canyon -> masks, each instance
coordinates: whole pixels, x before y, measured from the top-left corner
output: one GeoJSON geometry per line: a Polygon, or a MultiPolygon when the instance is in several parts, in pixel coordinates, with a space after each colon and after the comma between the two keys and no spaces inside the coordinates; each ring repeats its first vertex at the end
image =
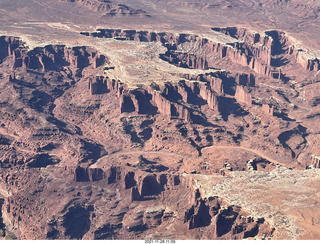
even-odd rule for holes
{"type": "Polygon", "coordinates": [[[93,0],[27,1],[18,0],[11,5],[5,0],[0,5],[0,78],[0,239],[99,240],[268,240],[319,239],[319,195],[317,190],[320,180],[319,129],[318,125],[320,94],[318,90],[320,74],[318,34],[317,22],[320,5],[314,1],[267,1],[216,1],[216,3],[188,1],[146,1],[136,0],[125,4],[121,1],[93,0]],[[247,9],[247,23],[243,21],[243,9],[247,9]],[[255,22],[260,13],[262,19],[255,22]]]}

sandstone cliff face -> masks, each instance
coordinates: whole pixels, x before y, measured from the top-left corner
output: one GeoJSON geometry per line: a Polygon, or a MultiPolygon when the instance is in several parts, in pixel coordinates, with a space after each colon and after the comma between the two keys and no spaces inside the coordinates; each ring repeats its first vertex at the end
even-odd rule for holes
{"type": "Polygon", "coordinates": [[[179,187],[183,187],[187,188],[189,183],[186,179],[178,175],[171,175],[164,172],[150,173],[148,169],[144,170],[144,167],[139,168],[143,170],[135,171],[135,172],[128,168],[124,169],[120,167],[114,166],[109,167],[111,168],[106,169],[77,166],[78,167],[68,167],[67,171],[73,176],[74,182],[95,182],[100,181],[110,185],[111,184],[115,184],[121,187],[122,190],[130,190],[130,202],[139,201],[152,200],[159,197],[163,195],[164,191],[169,190],[178,189],[179,187]]]}
{"type": "MultiPolygon", "coordinates": [[[[218,96],[223,96],[224,94],[223,79],[227,76],[226,72],[222,71],[218,71],[220,72],[211,73],[207,73],[199,75],[193,75],[187,74],[189,75],[184,75],[183,78],[188,80],[195,81],[201,81],[206,83],[206,85],[210,87],[211,91],[215,92],[218,96]]],[[[190,82],[185,82],[183,83],[189,87],[191,87],[190,82]]]]}
{"type": "Polygon", "coordinates": [[[89,82],[88,87],[91,93],[91,95],[98,94],[102,94],[107,92],[107,87],[106,80],[102,79],[102,77],[96,77],[95,79],[93,78],[89,78],[89,82]]]}
{"type": "MultiPolygon", "coordinates": [[[[94,228],[94,239],[113,239],[119,235],[124,236],[132,235],[138,238],[147,234],[154,229],[159,230],[168,226],[168,224],[175,226],[187,236],[199,235],[203,238],[216,239],[271,238],[274,230],[264,218],[255,218],[238,206],[231,205],[219,197],[202,198],[200,192],[193,189],[192,181],[187,178],[178,175],[165,173],[148,173],[144,171],[133,171],[127,168],[112,166],[102,173],[101,169],[90,169],[93,175],[103,175],[97,180],[89,179],[87,170],[82,170],[78,167],[74,170],[77,176],[74,181],[81,183],[79,176],[87,175],[82,180],[90,181],[96,186],[103,184],[106,192],[112,191],[113,187],[117,188],[116,192],[122,196],[121,202],[128,202],[129,208],[118,209],[119,201],[112,207],[114,214],[101,228],[94,228]],[[144,207],[136,207],[138,202],[144,207]],[[155,201],[159,204],[154,205],[155,201]]],[[[61,212],[61,217],[57,216],[55,219],[51,219],[45,229],[45,235],[49,238],[62,238],[81,239],[85,233],[91,229],[91,225],[99,215],[91,215],[102,206],[92,205],[69,202],[61,212]],[[77,228],[71,223],[77,219],[82,219],[82,223],[77,228]],[[63,220],[61,225],[59,219],[63,220]]],[[[5,203],[5,216],[15,213],[17,218],[24,218],[25,212],[18,212],[11,204],[18,205],[22,199],[12,199],[5,203]]],[[[116,198],[116,193],[109,196],[116,198]]],[[[17,226],[18,221],[11,224],[17,226]]],[[[107,194],[101,192],[98,194],[107,194]]]]}
{"type": "Polygon", "coordinates": [[[172,116],[180,118],[186,121],[190,121],[190,112],[184,105],[178,104],[174,103],[176,104],[171,104],[171,108],[172,116]]]}
{"type": "Polygon", "coordinates": [[[218,96],[222,96],[224,95],[224,91],[222,79],[216,78],[214,78],[210,77],[212,78],[207,79],[209,80],[211,90],[215,92],[218,96]]]}
{"type": "Polygon", "coordinates": [[[94,79],[92,77],[88,79],[88,85],[91,95],[103,94],[108,92],[120,98],[120,109],[121,113],[125,112],[130,113],[135,112],[139,114],[148,114],[152,115],[156,113],[156,109],[161,114],[170,119],[173,118],[178,118],[190,122],[191,117],[191,113],[186,104],[191,103],[201,106],[194,101],[196,97],[203,99],[212,110],[218,113],[219,112],[218,101],[218,94],[214,91],[216,91],[221,95],[223,95],[223,91],[222,80],[217,78],[206,78],[210,80],[204,83],[202,82],[191,82],[182,80],[177,84],[168,83],[159,90],[152,87],[144,87],[128,90],[126,86],[119,81],[112,80],[108,77],[98,76],[94,79]]]}
{"type": "Polygon", "coordinates": [[[97,68],[105,63],[106,59],[104,55],[100,55],[93,48],[81,47],[68,48],[62,45],[56,46],[50,45],[40,49],[29,51],[26,56],[23,60],[23,66],[27,69],[39,69],[43,71],[46,70],[57,69],[62,64],[66,66],[69,66],[71,70],[75,75],[79,76],[79,75],[86,66],[92,65],[93,68],[97,68]]]}
{"type": "Polygon", "coordinates": [[[223,87],[221,79],[208,75],[203,79],[207,82],[191,82],[182,80],[177,84],[165,83],[167,84],[159,89],[156,89],[151,86],[138,88],[130,90],[123,84],[119,81],[113,80],[106,76],[88,77],[88,85],[91,95],[110,93],[120,98],[120,109],[121,113],[130,113],[135,112],[139,114],[155,114],[156,110],[161,114],[170,119],[173,118],[178,118],[189,122],[191,117],[191,113],[186,104],[191,103],[196,105],[200,105],[195,102],[195,97],[198,97],[204,100],[212,111],[219,112],[217,94],[224,95],[223,87]]]}
{"type": "MultiPolygon", "coordinates": [[[[211,40],[194,35],[186,34],[158,33],[154,32],[114,29],[99,29],[97,32],[91,33],[92,36],[97,37],[114,38],[122,40],[131,40],[147,42],[161,42],[169,50],[160,57],[171,63],[181,67],[196,69],[207,69],[214,66],[210,58],[211,56],[216,55],[220,58],[228,57],[234,63],[249,67],[260,74],[269,75],[268,68],[271,63],[271,50],[269,41],[259,39],[259,45],[256,45],[256,42],[237,42],[230,44],[217,43],[211,40]],[[184,46],[183,45],[188,42],[189,48],[192,47],[192,50],[197,50],[193,53],[189,53],[180,51],[180,46],[184,46]],[[269,46],[263,46],[262,42],[267,44],[269,46]]],[[[84,33],[84,35],[90,35],[90,33],[84,33]]]]}
{"type": "Polygon", "coordinates": [[[252,105],[252,96],[250,92],[246,87],[242,86],[237,86],[235,95],[235,99],[236,99],[238,103],[244,104],[249,107],[253,106],[252,105]]]}
{"type": "Polygon", "coordinates": [[[315,168],[320,168],[320,157],[315,155],[312,155],[311,158],[312,158],[311,161],[311,165],[307,167],[310,169],[315,168]]]}
{"type": "Polygon", "coordinates": [[[255,85],[255,76],[252,74],[237,74],[235,80],[238,85],[243,86],[254,87],[255,85]]]}
{"type": "Polygon", "coordinates": [[[12,69],[21,68],[26,71],[31,70],[36,70],[42,72],[53,70],[57,71],[64,67],[68,67],[72,73],[70,75],[80,77],[83,69],[89,66],[94,69],[99,67],[109,61],[104,55],[100,55],[95,49],[88,47],[78,47],[68,48],[63,45],[50,45],[29,51],[27,49],[22,42],[18,38],[10,37],[0,37],[0,62],[1,62],[8,57],[12,60],[12,69]]]}
{"type": "Polygon", "coordinates": [[[272,70],[282,65],[281,60],[289,60],[283,56],[289,56],[291,60],[294,59],[308,71],[318,71],[320,68],[319,58],[311,58],[307,56],[306,52],[293,45],[289,37],[283,32],[273,30],[262,33],[252,32],[243,28],[227,27],[225,28],[213,28],[213,30],[226,34],[234,38],[234,42],[225,44],[197,36],[197,35],[184,34],[162,33],[143,31],[115,29],[100,29],[96,32],[91,33],[83,32],[84,35],[91,35],[97,37],[113,38],[121,40],[133,40],[143,42],[160,42],[167,48],[167,52],[160,55],[160,58],[174,65],[181,67],[195,69],[206,69],[215,67],[215,60],[211,57],[217,57],[220,59],[227,59],[236,64],[248,67],[253,71],[259,74],[269,76],[273,76],[272,70]],[[186,52],[186,48],[193,51],[186,52]]]}
{"type": "Polygon", "coordinates": [[[102,169],[96,168],[90,169],[92,168],[86,168],[79,166],[72,170],[69,168],[71,174],[75,176],[74,177],[75,182],[85,182],[89,181],[93,182],[105,179],[106,178],[106,174],[102,169]]]}
{"type": "Polygon", "coordinates": [[[255,218],[251,216],[240,207],[239,206],[229,205],[218,197],[212,197],[203,199],[199,193],[198,196],[196,194],[196,200],[192,207],[185,212],[185,217],[184,222],[187,222],[189,230],[197,228],[210,227],[207,234],[210,239],[232,239],[236,240],[248,238],[253,238],[258,236],[262,236],[265,238],[271,237],[273,233],[274,229],[270,228],[263,218],[255,218]]]}
{"type": "Polygon", "coordinates": [[[315,58],[313,59],[308,59],[308,63],[306,69],[309,71],[319,71],[320,69],[320,63],[319,59],[315,58]]]}
{"type": "Polygon", "coordinates": [[[24,48],[24,43],[19,39],[14,37],[6,36],[1,36],[0,39],[0,62],[1,64],[3,60],[9,56],[13,56],[14,63],[12,68],[19,67],[22,65],[22,55],[24,48]]]}
{"type": "MultiPolygon", "coordinates": [[[[97,70],[107,59],[87,48],[68,49],[62,46],[49,46],[30,53],[22,53],[20,57],[29,57],[29,63],[24,62],[11,73],[1,80],[1,84],[17,91],[14,95],[29,99],[18,105],[29,103],[35,106],[24,111],[19,107],[19,113],[14,117],[4,105],[10,103],[0,103],[2,118],[11,116],[11,123],[25,122],[25,127],[17,131],[7,131],[8,124],[5,120],[1,126],[0,144],[1,150],[0,159],[2,184],[8,187],[10,194],[3,205],[4,217],[8,226],[16,231],[19,238],[76,239],[90,239],[143,238],[154,233],[164,233],[167,227],[175,233],[183,233],[183,237],[228,239],[253,238],[262,236],[269,237],[272,233],[268,225],[264,225],[263,220],[249,217],[240,207],[231,206],[218,197],[205,199],[198,196],[194,199],[194,185],[181,173],[189,162],[172,161],[174,157],[186,154],[190,151],[198,156],[192,159],[199,160],[197,149],[201,149],[225,139],[232,144],[241,142],[240,138],[247,133],[252,122],[247,115],[248,122],[243,124],[236,119],[234,125],[221,115],[224,109],[230,111],[234,108],[243,110],[234,101],[230,92],[237,84],[236,99],[239,103],[249,106],[253,103],[250,90],[254,85],[255,77],[248,71],[242,71],[235,77],[227,77],[230,73],[225,72],[204,73],[200,75],[180,75],[184,79],[177,83],[169,82],[162,85],[140,86],[134,89],[128,87],[120,81],[106,76],[96,76],[97,70]],[[40,90],[40,85],[45,82],[54,89],[53,82],[62,80],[58,85],[66,81],[66,87],[71,87],[67,94],[62,96],[64,89],[55,93],[50,90],[40,90]],[[148,155],[159,154],[160,161],[150,162],[140,157],[138,162],[131,156],[142,152],[148,155]],[[31,125],[35,125],[28,140],[12,142],[22,130],[27,130],[31,125]],[[88,137],[101,141],[101,146],[83,142],[88,137]],[[25,73],[32,78],[25,80],[21,79],[22,69],[29,71],[25,73]],[[109,151],[108,158],[102,158],[100,147],[109,151]],[[49,107],[45,115],[38,120],[45,106],[49,107]],[[201,120],[199,113],[211,118],[207,120],[201,120]],[[35,212],[34,223],[30,226],[30,218],[35,212]],[[147,143],[138,145],[144,136],[147,143]],[[155,209],[149,209],[151,205],[160,205],[155,209]],[[161,160],[164,156],[168,158],[169,163],[161,160]],[[22,175],[30,169],[29,177],[22,175]],[[170,119],[169,123],[163,121],[163,117],[170,119]],[[43,128],[38,129],[38,123],[43,124],[43,128]],[[26,116],[29,110],[33,111],[30,116],[26,116]],[[47,77],[54,77],[54,81],[50,81],[47,77]],[[63,162],[58,161],[62,154],[63,162]],[[218,122],[221,116],[224,121],[218,122]],[[23,97],[25,90],[29,92],[23,97]],[[43,138],[49,138],[49,143],[43,138]],[[74,78],[78,73],[79,79],[74,78]],[[61,95],[63,99],[56,99],[61,95]]],[[[156,35],[141,34],[138,39],[183,43],[187,37],[201,47],[207,44],[204,40],[181,35],[168,37],[166,33],[156,35]]],[[[214,174],[217,166],[203,161],[192,173],[202,169],[201,174],[214,174]]],[[[262,110],[268,114],[272,115],[272,107],[263,106],[262,110]]],[[[13,54],[6,57],[4,61],[12,60],[13,54]]]]}
{"type": "MultiPolygon", "coordinates": [[[[272,55],[278,55],[282,53],[294,57],[297,63],[301,64],[305,70],[310,71],[317,71],[320,69],[319,64],[319,58],[308,58],[305,51],[296,47],[289,39],[284,32],[276,31],[275,30],[271,31],[264,32],[263,34],[251,32],[243,28],[229,27],[224,28],[213,28],[213,30],[223,33],[232,37],[244,43],[245,45],[252,54],[252,58],[247,54],[248,59],[247,64],[251,69],[260,74],[264,74],[272,77],[270,66],[279,66],[272,63],[272,55]]],[[[231,55],[234,60],[238,60],[238,64],[246,65],[245,58],[242,58],[242,54],[233,52],[231,55]]],[[[244,48],[238,48],[239,50],[244,48]]]]}
{"type": "Polygon", "coordinates": [[[212,30],[223,33],[241,41],[242,41],[248,45],[250,45],[258,43],[263,45],[269,48],[270,50],[272,47],[273,39],[269,36],[265,35],[261,35],[261,34],[256,32],[252,32],[244,28],[230,27],[227,27],[223,28],[212,28],[212,30]]]}
{"type": "Polygon", "coordinates": [[[215,111],[218,111],[218,104],[217,97],[214,92],[211,91],[209,87],[205,85],[200,83],[199,86],[200,91],[199,93],[202,98],[206,101],[207,101],[209,108],[210,108],[215,111]]]}
{"type": "Polygon", "coordinates": [[[262,110],[265,114],[270,116],[274,116],[274,107],[267,104],[263,104],[262,106],[262,110]]]}
{"type": "Polygon", "coordinates": [[[159,110],[160,114],[171,117],[171,103],[167,99],[163,97],[159,91],[154,90],[152,96],[152,101],[155,103],[159,110]]]}
{"type": "MultiPolygon", "coordinates": [[[[196,69],[200,69],[204,70],[208,69],[208,62],[204,57],[200,57],[192,54],[179,53],[176,57],[177,60],[179,60],[178,66],[182,66],[183,68],[183,63],[187,68],[196,69]],[[182,61],[182,65],[181,63],[182,61]]],[[[172,61],[169,63],[176,63],[174,62],[173,62],[173,58],[171,58],[172,61]]]]}
{"type": "Polygon", "coordinates": [[[113,79],[108,78],[110,77],[101,76],[97,76],[94,78],[89,78],[88,83],[88,87],[90,91],[91,95],[99,94],[103,94],[109,92],[110,92],[118,97],[120,97],[126,88],[126,84],[125,86],[121,81],[113,79]]]}

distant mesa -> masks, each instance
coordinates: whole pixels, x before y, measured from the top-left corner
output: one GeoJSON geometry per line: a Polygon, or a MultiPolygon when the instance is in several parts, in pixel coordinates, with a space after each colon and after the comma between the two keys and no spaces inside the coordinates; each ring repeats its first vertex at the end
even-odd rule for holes
{"type": "Polygon", "coordinates": [[[136,9],[123,4],[116,4],[111,1],[105,0],[60,0],[61,2],[65,2],[72,3],[85,7],[91,11],[94,12],[101,14],[106,17],[121,16],[135,16],[148,17],[152,17],[144,11],[140,9],[136,9]]]}

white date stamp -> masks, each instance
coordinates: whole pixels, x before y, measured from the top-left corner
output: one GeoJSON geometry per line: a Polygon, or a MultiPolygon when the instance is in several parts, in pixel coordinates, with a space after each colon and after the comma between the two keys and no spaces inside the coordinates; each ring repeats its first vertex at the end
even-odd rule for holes
{"type": "Polygon", "coordinates": [[[148,244],[174,244],[177,242],[174,240],[145,240],[145,243],[148,244]]]}

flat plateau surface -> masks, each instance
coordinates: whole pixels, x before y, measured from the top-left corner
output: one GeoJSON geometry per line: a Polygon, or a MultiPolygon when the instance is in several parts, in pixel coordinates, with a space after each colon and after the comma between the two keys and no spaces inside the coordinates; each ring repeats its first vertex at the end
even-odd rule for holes
{"type": "Polygon", "coordinates": [[[320,211],[320,130],[319,126],[320,106],[320,0],[219,0],[215,1],[173,0],[0,0],[0,239],[217,239],[221,240],[230,239],[319,239],[320,211]]]}

